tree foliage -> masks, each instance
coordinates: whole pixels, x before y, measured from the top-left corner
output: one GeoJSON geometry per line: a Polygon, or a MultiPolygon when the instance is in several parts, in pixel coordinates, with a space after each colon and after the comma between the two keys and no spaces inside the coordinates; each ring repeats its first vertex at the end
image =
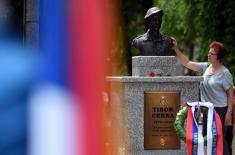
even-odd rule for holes
{"type": "Polygon", "coordinates": [[[235,66],[234,62],[235,48],[235,1],[233,0],[170,0],[155,0],[153,3],[163,9],[165,13],[161,30],[163,34],[165,34],[176,37],[184,51],[188,51],[188,54],[192,56],[195,51],[197,53],[195,58],[199,61],[207,61],[207,57],[208,47],[209,43],[215,40],[223,43],[228,50],[228,54],[225,61],[225,65],[229,68],[233,75],[235,76],[235,66]]]}

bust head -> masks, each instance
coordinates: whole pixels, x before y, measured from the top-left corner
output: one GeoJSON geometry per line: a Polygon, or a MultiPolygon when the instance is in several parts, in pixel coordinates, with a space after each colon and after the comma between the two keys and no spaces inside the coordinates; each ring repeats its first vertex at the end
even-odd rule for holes
{"type": "Polygon", "coordinates": [[[149,29],[145,34],[139,36],[134,39],[132,43],[133,46],[139,49],[140,53],[140,55],[145,56],[171,56],[175,55],[175,51],[174,53],[172,49],[171,50],[172,44],[170,37],[163,35],[159,32],[161,25],[162,21],[163,11],[157,7],[151,7],[147,12],[144,18],[145,19],[149,29]]]}
{"type": "Polygon", "coordinates": [[[163,11],[161,10],[157,7],[153,7],[149,9],[146,14],[145,17],[144,17],[149,27],[150,31],[159,31],[161,26],[162,21],[163,11]]]}

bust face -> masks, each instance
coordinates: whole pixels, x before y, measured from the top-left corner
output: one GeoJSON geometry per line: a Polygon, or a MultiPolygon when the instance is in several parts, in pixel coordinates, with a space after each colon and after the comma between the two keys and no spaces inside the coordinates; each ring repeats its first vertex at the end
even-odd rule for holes
{"type": "Polygon", "coordinates": [[[162,20],[162,15],[160,14],[155,14],[151,16],[150,16],[147,22],[149,26],[149,29],[152,31],[159,31],[161,26],[162,20]]]}

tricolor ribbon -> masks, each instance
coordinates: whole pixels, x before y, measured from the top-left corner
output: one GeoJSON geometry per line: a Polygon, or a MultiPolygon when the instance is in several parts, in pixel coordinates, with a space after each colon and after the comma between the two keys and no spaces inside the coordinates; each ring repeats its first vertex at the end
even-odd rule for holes
{"type": "Polygon", "coordinates": [[[190,155],[204,155],[204,141],[201,128],[198,124],[195,117],[195,110],[198,105],[203,106],[208,108],[207,123],[207,155],[222,155],[223,149],[223,142],[222,127],[220,119],[218,114],[214,111],[214,107],[212,103],[208,102],[187,102],[188,108],[186,124],[186,138],[187,154],[190,155]]]}

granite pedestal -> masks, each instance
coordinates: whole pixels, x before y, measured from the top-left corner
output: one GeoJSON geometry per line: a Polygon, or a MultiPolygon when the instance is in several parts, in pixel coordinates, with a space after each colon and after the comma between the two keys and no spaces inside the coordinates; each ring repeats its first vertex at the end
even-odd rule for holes
{"type": "Polygon", "coordinates": [[[184,67],[180,64],[175,56],[134,56],[136,57],[132,57],[132,76],[149,76],[147,75],[151,72],[153,72],[156,74],[164,76],[170,76],[183,75],[183,71],[184,67]]]}
{"type": "Polygon", "coordinates": [[[180,149],[156,150],[145,150],[144,147],[144,93],[147,91],[154,91],[158,92],[165,91],[175,91],[180,92],[180,106],[181,108],[186,101],[199,101],[199,83],[204,79],[200,76],[176,76],[178,71],[177,68],[177,58],[173,56],[139,56],[132,58],[132,76],[106,77],[110,84],[110,103],[112,110],[113,126],[115,129],[115,136],[116,144],[120,144],[117,149],[119,154],[132,155],[182,155],[186,154],[185,142],[181,141],[180,149]],[[161,73],[161,76],[150,77],[148,76],[149,72],[153,72],[157,74],[161,73]]]}
{"type": "Polygon", "coordinates": [[[115,138],[118,142],[122,144],[118,149],[124,151],[121,153],[128,155],[173,155],[186,154],[185,143],[181,140],[181,148],[177,150],[144,150],[144,91],[179,91],[181,95],[180,104],[181,102],[181,108],[185,101],[197,101],[199,98],[199,82],[202,81],[202,77],[181,76],[167,77],[122,77],[109,77],[107,78],[111,85],[111,108],[112,106],[114,124],[116,125],[115,129],[117,134],[115,134],[115,138]],[[119,132],[123,130],[123,133],[119,132]]]}

